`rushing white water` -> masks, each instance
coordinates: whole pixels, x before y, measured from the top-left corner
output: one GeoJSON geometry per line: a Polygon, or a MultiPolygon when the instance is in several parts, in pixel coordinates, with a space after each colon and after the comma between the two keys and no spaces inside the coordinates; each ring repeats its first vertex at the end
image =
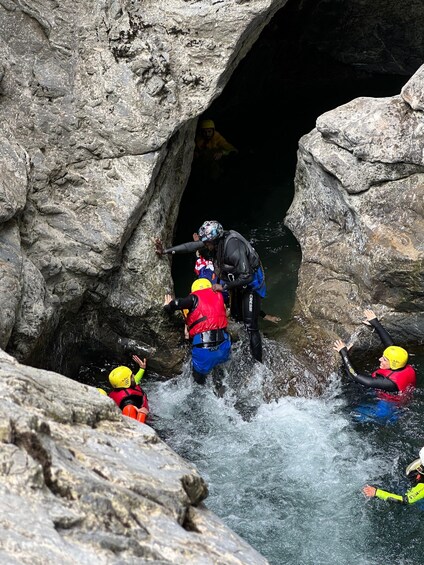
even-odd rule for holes
{"type": "Polygon", "coordinates": [[[284,398],[275,403],[260,405],[257,411],[246,420],[235,407],[238,395],[228,389],[220,398],[211,379],[205,387],[193,383],[187,366],[182,376],[171,381],[152,384],[147,388],[152,409],[157,416],[153,425],[176,451],[195,464],[209,485],[210,494],[206,504],[238,533],[269,559],[271,564],[365,564],[404,563],[408,561],[387,561],[387,553],[380,552],[375,544],[376,526],[371,505],[380,501],[365,501],[360,488],[372,478],[390,472],[390,458],[366,440],[360,430],[353,425],[345,408],[346,401],[338,393],[338,386],[333,382],[325,399],[284,398]]]}

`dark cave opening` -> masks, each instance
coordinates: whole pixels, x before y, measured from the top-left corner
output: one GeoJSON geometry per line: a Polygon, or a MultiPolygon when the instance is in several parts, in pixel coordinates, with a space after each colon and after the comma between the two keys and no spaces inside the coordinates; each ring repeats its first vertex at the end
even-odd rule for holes
{"type": "MultiPolygon", "coordinates": [[[[273,18],[245,58],[241,61],[222,93],[201,117],[214,120],[217,129],[240,153],[234,158],[228,158],[218,179],[212,181],[197,173],[195,163],[181,203],[174,243],[189,241],[204,219],[217,219],[227,228],[236,229],[255,243],[266,269],[271,261],[268,272],[269,308],[287,320],[294,300],[301,251],[294,238],[284,226],[283,219],[293,199],[297,148],[299,139],[314,128],[318,116],[359,96],[381,97],[398,95],[402,87],[420,64],[420,53],[407,54],[403,65],[392,65],[392,56],[397,48],[396,38],[404,35],[403,22],[394,20],[393,9],[388,10],[381,23],[377,40],[371,33],[367,44],[364,38],[367,34],[360,22],[365,22],[375,31],[374,19],[379,8],[363,4],[354,11],[346,2],[317,2],[290,0],[273,18]],[[274,256],[280,251],[289,258],[277,262],[274,256]],[[384,50],[380,46],[381,35],[387,44],[384,50]]],[[[193,272],[194,258],[181,256],[173,260],[173,273],[176,295],[185,296],[195,276],[193,272]]]]}
{"type": "MultiPolygon", "coordinates": [[[[347,0],[320,0],[289,0],[266,27],[248,54],[239,64],[222,93],[201,117],[214,119],[217,129],[240,151],[236,159],[229,159],[218,181],[200,182],[193,171],[183,196],[174,239],[175,243],[187,242],[205,219],[218,219],[227,228],[233,228],[254,241],[266,269],[268,290],[268,297],[264,306],[267,312],[282,316],[283,322],[290,318],[297,282],[297,274],[301,256],[299,245],[284,224],[284,217],[293,199],[297,149],[299,138],[313,129],[318,116],[359,96],[381,97],[398,95],[402,87],[422,62],[424,47],[418,42],[414,47],[404,37],[419,37],[419,7],[413,7],[414,0],[407,1],[411,12],[404,5],[405,18],[396,20],[393,6],[360,4],[352,7],[347,0]],[[400,38],[404,39],[404,52],[398,54],[400,38]],[[384,21],[378,19],[379,12],[384,15],[384,21]],[[366,10],[374,12],[372,18],[366,10]]],[[[79,372],[77,380],[93,384],[92,374],[96,374],[95,383],[105,378],[107,367],[117,362],[116,352],[93,339],[90,343],[81,343],[79,336],[62,324],[61,335],[69,334],[65,344],[60,338],[52,351],[45,352],[32,364],[73,376],[79,372]],[[101,359],[101,369],[93,371],[92,359],[101,359]],[[89,368],[85,376],[81,368],[89,368]]],[[[176,295],[185,296],[195,276],[193,272],[194,256],[176,257],[173,262],[173,275],[176,295]]],[[[267,336],[278,338],[279,329],[269,325],[261,328],[267,336]]],[[[118,362],[129,363],[127,354],[118,362]]]]}

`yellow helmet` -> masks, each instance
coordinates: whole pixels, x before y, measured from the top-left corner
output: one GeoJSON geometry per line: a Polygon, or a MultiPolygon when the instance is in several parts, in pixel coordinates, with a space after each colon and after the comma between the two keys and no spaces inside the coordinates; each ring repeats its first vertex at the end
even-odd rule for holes
{"type": "Polygon", "coordinates": [[[215,125],[213,120],[207,119],[206,120],[202,120],[200,124],[200,129],[215,129],[215,125]]]}
{"type": "Polygon", "coordinates": [[[390,364],[390,368],[393,370],[404,368],[407,363],[408,359],[408,354],[406,350],[400,347],[396,346],[389,346],[383,351],[383,356],[387,358],[390,364]]]}
{"type": "Polygon", "coordinates": [[[97,388],[98,392],[102,395],[106,395],[107,397],[107,393],[104,389],[100,388],[97,388]]]}
{"type": "Polygon", "coordinates": [[[109,377],[109,382],[113,388],[126,388],[130,387],[131,381],[132,372],[130,368],[123,366],[119,366],[110,372],[109,377]]]}
{"type": "Polygon", "coordinates": [[[205,289],[212,288],[212,284],[211,281],[205,278],[199,278],[193,282],[191,289],[191,292],[196,292],[196,291],[205,289]]]}

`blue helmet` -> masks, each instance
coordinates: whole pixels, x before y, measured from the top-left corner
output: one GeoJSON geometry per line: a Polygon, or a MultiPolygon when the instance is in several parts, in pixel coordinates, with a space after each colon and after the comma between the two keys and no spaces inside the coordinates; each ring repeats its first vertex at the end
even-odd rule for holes
{"type": "Polygon", "coordinates": [[[205,221],[198,230],[198,234],[201,241],[205,242],[212,241],[216,240],[222,237],[224,233],[224,229],[220,223],[214,220],[210,221],[205,221]]]}

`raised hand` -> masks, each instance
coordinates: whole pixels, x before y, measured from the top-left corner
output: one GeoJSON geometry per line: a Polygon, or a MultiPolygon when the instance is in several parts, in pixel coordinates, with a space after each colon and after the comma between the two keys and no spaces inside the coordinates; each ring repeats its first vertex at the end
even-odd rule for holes
{"type": "Polygon", "coordinates": [[[369,485],[365,485],[362,490],[363,494],[368,497],[375,497],[377,489],[374,487],[369,485]]]}
{"type": "Polygon", "coordinates": [[[370,322],[370,320],[376,319],[377,317],[374,311],[370,309],[365,309],[364,312],[365,320],[363,320],[363,323],[367,325],[371,325],[370,322]]]}
{"type": "Polygon", "coordinates": [[[145,357],[142,361],[137,355],[133,355],[132,358],[142,369],[146,369],[147,362],[145,357]]]}
{"type": "Polygon", "coordinates": [[[164,302],[164,306],[167,306],[173,299],[172,295],[170,294],[165,294],[164,302]]]}
{"type": "Polygon", "coordinates": [[[334,342],[334,344],[333,349],[338,352],[345,347],[346,347],[346,343],[343,341],[339,339],[334,342]]]}

